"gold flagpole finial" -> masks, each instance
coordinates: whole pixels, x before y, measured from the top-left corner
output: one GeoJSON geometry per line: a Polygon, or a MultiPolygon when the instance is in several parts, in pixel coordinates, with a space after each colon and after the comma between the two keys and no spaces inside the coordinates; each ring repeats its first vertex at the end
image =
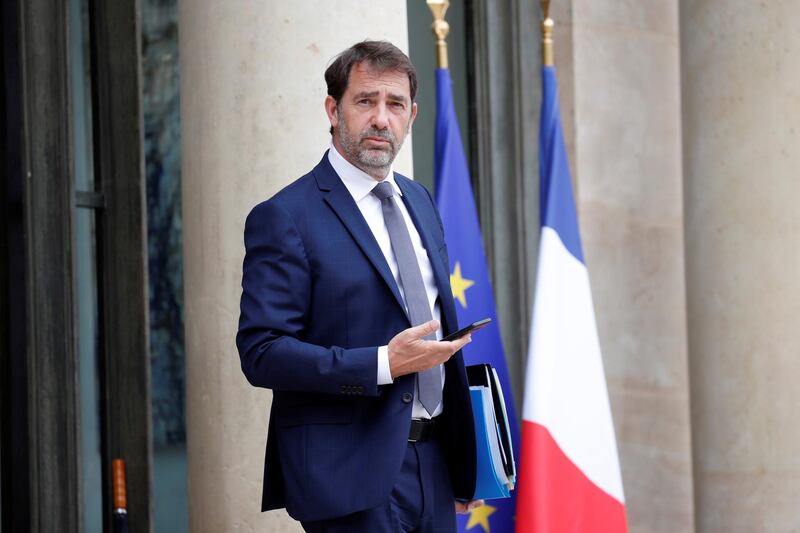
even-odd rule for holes
{"type": "Polygon", "coordinates": [[[431,28],[436,38],[437,64],[439,68],[448,68],[447,44],[445,40],[449,32],[449,25],[444,19],[445,14],[449,6],[449,0],[427,0],[427,4],[433,15],[434,21],[431,28]]]}
{"type": "Polygon", "coordinates": [[[542,30],[542,60],[544,66],[554,66],[553,41],[554,20],[549,15],[549,8],[550,0],[541,0],[543,19],[541,26],[542,30]]]}

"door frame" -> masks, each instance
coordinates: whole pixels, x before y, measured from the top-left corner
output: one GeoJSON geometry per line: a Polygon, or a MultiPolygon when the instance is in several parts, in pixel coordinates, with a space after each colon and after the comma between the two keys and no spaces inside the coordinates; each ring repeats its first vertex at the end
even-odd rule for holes
{"type": "Polygon", "coordinates": [[[0,194],[2,213],[0,284],[0,382],[3,391],[0,397],[0,489],[3,531],[80,531],[80,483],[76,313],[73,218],[77,205],[96,209],[100,346],[98,352],[100,373],[105,527],[110,532],[110,459],[118,457],[126,459],[129,518],[132,531],[152,531],[149,366],[145,190],[141,101],[139,0],[90,1],[94,148],[96,190],[75,194],[72,161],[68,4],[45,0],[7,0],[2,3],[2,67],[5,83],[2,92],[2,168],[6,176],[0,194]]]}

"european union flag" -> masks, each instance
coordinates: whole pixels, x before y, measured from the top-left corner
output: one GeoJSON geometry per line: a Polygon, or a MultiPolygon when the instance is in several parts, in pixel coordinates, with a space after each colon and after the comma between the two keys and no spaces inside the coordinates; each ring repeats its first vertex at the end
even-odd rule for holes
{"type": "MultiPolygon", "coordinates": [[[[463,351],[466,364],[489,363],[495,368],[505,395],[515,455],[518,463],[519,432],[506,361],[496,316],[495,306],[468,169],[452,99],[451,81],[448,68],[436,70],[437,88],[437,107],[435,141],[435,197],[443,222],[450,263],[450,281],[456,305],[459,324],[462,326],[487,317],[492,318],[492,324],[472,336],[473,340],[463,351]]],[[[458,518],[459,531],[473,533],[513,533],[516,497],[513,491],[510,498],[489,501],[469,514],[458,518]]]]}

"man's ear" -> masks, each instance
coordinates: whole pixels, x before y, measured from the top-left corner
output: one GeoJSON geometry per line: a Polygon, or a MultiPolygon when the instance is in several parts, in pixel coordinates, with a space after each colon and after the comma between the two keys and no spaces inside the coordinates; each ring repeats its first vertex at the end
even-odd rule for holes
{"type": "Polygon", "coordinates": [[[330,122],[331,126],[335,129],[338,125],[338,121],[339,119],[337,111],[337,102],[332,96],[328,95],[325,99],[324,104],[325,110],[330,122]]]}
{"type": "Polygon", "coordinates": [[[415,101],[412,105],[411,111],[411,115],[408,128],[410,130],[417,115],[418,108],[416,103],[415,101]]]}

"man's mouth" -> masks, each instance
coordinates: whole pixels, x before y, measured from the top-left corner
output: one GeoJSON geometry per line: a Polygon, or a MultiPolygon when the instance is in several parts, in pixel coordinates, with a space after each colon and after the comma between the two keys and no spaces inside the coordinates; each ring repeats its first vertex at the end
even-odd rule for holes
{"type": "Polygon", "coordinates": [[[381,147],[386,147],[384,146],[390,145],[390,141],[386,139],[378,137],[365,137],[364,140],[375,145],[377,145],[381,147]]]}

